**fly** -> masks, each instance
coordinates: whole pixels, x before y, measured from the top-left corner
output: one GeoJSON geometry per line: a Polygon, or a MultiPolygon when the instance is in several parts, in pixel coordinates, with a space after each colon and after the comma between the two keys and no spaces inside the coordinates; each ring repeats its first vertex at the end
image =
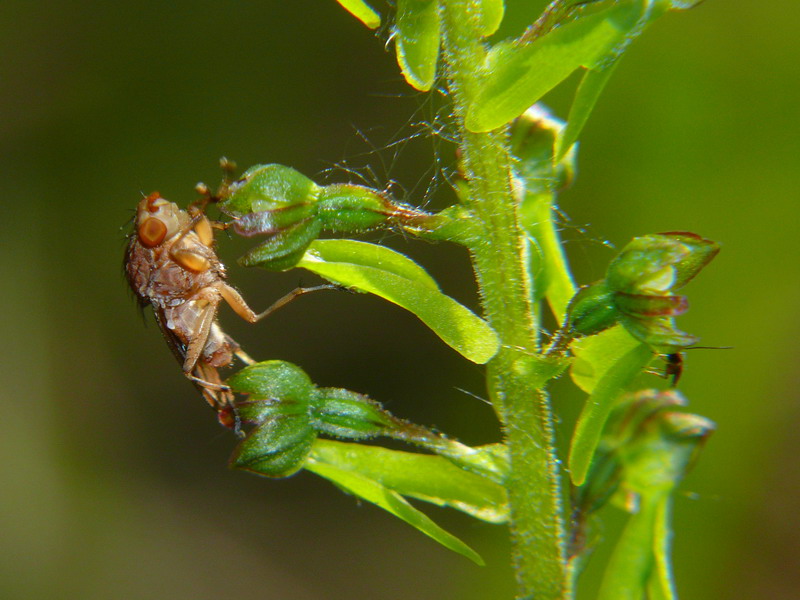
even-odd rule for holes
{"type": "Polygon", "coordinates": [[[227,283],[225,268],[215,253],[214,227],[221,227],[209,221],[203,210],[210,197],[184,210],[154,192],[140,201],[135,218],[135,228],[130,236],[125,258],[125,271],[128,282],[142,306],[151,305],[162,334],[179,362],[186,377],[194,383],[208,403],[216,410],[220,424],[238,431],[233,392],[221,380],[218,369],[230,365],[235,355],[248,364],[254,363],[234,340],[222,330],[217,321],[219,305],[226,302],[243,320],[254,323],[303,293],[333,286],[318,286],[314,288],[298,288],[258,315],[252,310],[237,290],[227,283]]]}

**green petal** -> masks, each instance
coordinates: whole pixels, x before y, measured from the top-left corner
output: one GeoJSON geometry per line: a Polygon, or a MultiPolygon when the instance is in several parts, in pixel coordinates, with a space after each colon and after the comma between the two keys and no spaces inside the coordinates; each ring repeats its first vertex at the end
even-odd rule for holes
{"type": "Polygon", "coordinates": [[[468,309],[440,291],[431,277],[418,265],[403,255],[382,246],[350,240],[315,240],[298,265],[342,286],[375,294],[410,311],[418,317],[445,342],[468,359],[481,365],[492,358],[499,348],[498,338],[490,326],[468,309]]]}
{"type": "Polygon", "coordinates": [[[485,564],[479,555],[462,541],[440,527],[426,515],[407,502],[401,495],[369,477],[310,457],[305,465],[306,469],[330,481],[343,490],[380,507],[404,521],[449,549],[466,557],[479,565],[485,564]]]}
{"type": "Polygon", "coordinates": [[[366,3],[362,0],[337,0],[339,4],[368,27],[372,29],[379,27],[381,22],[379,14],[366,3]]]}
{"type": "Polygon", "coordinates": [[[440,19],[437,0],[397,0],[396,34],[396,46],[398,63],[407,82],[417,90],[427,91],[432,87],[435,77],[440,41],[440,19]]]}
{"type": "Polygon", "coordinates": [[[614,301],[619,310],[628,315],[636,318],[659,317],[674,317],[685,313],[688,309],[688,301],[685,296],[669,295],[662,296],[647,294],[631,294],[617,291],[614,295],[614,301]]]}

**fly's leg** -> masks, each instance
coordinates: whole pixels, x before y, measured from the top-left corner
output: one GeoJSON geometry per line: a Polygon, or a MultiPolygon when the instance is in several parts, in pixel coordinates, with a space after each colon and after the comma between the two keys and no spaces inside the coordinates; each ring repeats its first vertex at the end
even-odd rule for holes
{"type": "Polygon", "coordinates": [[[239,347],[238,349],[234,350],[234,354],[243,362],[248,366],[252,365],[257,362],[239,347]]]}
{"type": "Polygon", "coordinates": [[[199,201],[203,209],[209,203],[218,202],[228,195],[229,188],[234,181],[234,176],[237,169],[236,163],[223,156],[220,160],[220,167],[223,173],[223,177],[216,192],[212,193],[210,189],[206,184],[201,182],[196,185],[195,189],[201,197],[199,201]]]}
{"type": "MultiPolygon", "coordinates": [[[[192,336],[186,348],[186,353],[183,365],[183,370],[187,377],[202,384],[203,380],[192,375],[193,372],[199,361],[208,340],[218,307],[219,299],[207,299],[208,303],[203,307],[201,312],[197,321],[197,328],[192,332],[192,336]]],[[[218,386],[214,389],[226,389],[218,386]]]]}
{"type": "Polygon", "coordinates": [[[237,436],[244,437],[241,427],[241,420],[236,408],[233,394],[228,387],[222,383],[216,368],[201,362],[196,366],[196,371],[203,381],[199,386],[204,397],[211,406],[216,410],[218,421],[225,427],[234,431],[237,436]],[[209,384],[222,389],[218,391],[208,388],[209,384]]]}
{"type": "Polygon", "coordinates": [[[683,372],[683,357],[681,353],[660,354],[659,356],[666,364],[663,370],[657,370],[649,369],[645,371],[646,373],[656,375],[664,379],[670,380],[670,388],[676,388],[678,383],[683,372]]]}
{"type": "Polygon", "coordinates": [[[264,311],[260,313],[255,313],[248,305],[242,296],[232,287],[226,284],[219,285],[219,291],[222,297],[240,317],[249,322],[254,323],[268,316],[300,296],[316,291],[334,289],[341,289],[341,287],[333,284],[323,284],[307,288],[301,287],[296,288],[276,301],[264,311]]]}
{"type": "Polygon", "coordinates": [[[216,368],[200,362],[196,366],[191,378],[191,380],[197,383],[204,397],[211,406],[217,410],[233,404],[233,395],[229,387],[222,383],[219,373],[216,368]]]}
{"type": "Polygon", "coordinates": [[[244,363],[249,366],[254,364],[257,362],[246,353],[232,337],[228,335],[223,333],[226,342],[232,353],[240,359],[244,363]]]}

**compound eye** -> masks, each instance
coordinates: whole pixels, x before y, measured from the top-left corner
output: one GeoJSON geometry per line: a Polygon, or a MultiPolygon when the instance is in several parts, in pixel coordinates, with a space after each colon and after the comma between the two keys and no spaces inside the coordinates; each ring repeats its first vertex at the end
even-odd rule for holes
{"type": "Polygon", "coordinates": [[[167,231],[167,227],[161,219],[153,218],[148,218],[138,227],[138,237],[141,244],[148,248],[152,248],[162,243],[166,237],[167,231]]]}

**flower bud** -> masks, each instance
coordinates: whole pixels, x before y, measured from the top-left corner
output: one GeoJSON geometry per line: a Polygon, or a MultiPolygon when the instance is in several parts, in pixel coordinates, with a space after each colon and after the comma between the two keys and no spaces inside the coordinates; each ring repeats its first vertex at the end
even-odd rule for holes
{"type": "Polygon", "coordinates": [[[358,232],[370,229],[384,222],[393,215],[392,204],[382,195],[375,190],[361,186],[349,184],[333,184],[323,188],[320,192],[315,210],[315,214],[322,224],[323,228],[335,232],[358,232]]]}
{"type": "Polygon", "coordinates": [[[674,289],[680,289],[686,284],[719,253],[721,247],[717,243],[690,232],[666,232],[658,235],[680,242],[689,250],[689,255],[674,265],[676,272],[674,289]]]}
{"type": "Polygon", "coordinates": [[[383,193],[363,186],[348,184],[317,185],[308,178],[291,168],[276,164],[256,166],[245,172],[242,178],[227,187],[219,204],[221,211],[234,218],[231,228],[243,237],[267,236],[267,240],[247,253],[239,262],[245,266],[258,266],[275,271],[287,270],[297,264],[310,244],[325,230],[333,232],[361,232],[380,226],[400,226],[416,233],[432,233],[448,220],[392,201],[383,193]]]}
{"type": "Polygon", "coordinates": [[[310,411],[316,428],[321,432],[335,437],[356,440],[366,439],[380,435],[387,435],[388,431],[395,428],[395,420],[377,403],[365,396],[348,390],[336,388],[322,388],[310,411]]]}
{"type": "Polygon", "coordinates": [[[668,409],[686,405],[686,400],[678,393],[674,391],[643,390],[637,393],[626,396],[614,410],[607,421],[590,470],[583,485],[573,490],[573,503],[584,517],[603,506],[622,484],[625,474],[622,454],[627,446],[634,444],[647,430],[650,422],[659,418],[659,414],[668,409]]]}
{"type": "Polygon", "coordinates": [[[675,283],[675,272],[674,265],[689,254],[688,248],[678,242],[650,235],[635,238],[611,261],[606,274],[606,281],[610,288],[617,291],[639,294],[662,294],[672,289],[675,283]]]}
{"type": "Polygon", "coordinates": [[[267,211],[283,210],[292,207],[314,204],[320,189],[313,181],[292,168],[277,164],[257,165],[247,170],[240,179],[229,186],[219,205],[221,210],[226,214],[236,217],[267,211]]]}
{"type": "Polygon", "coordinates": [[[292,268],[298,263],[305,253],[308,247],[321,233],[322,227],[319,221],[310,219],[298,223],[288,228],[273,234],[264,242],[247,251],[238,261],[242,266],[258,266],[273,271],[284,271],[292,268]]]}
{"type": "Polygon", "coordinates": [[[598,333],[614,325],[619,321],[620,315],[614,301],[614,293],[608,289],[604,282],[581,288],[571,300],[568,310],[568,322],[573,334],[584,336],[598,333]]]}
{"type": "Polygon", "coordinates": [[[673,410],[687,405],[685,398],[675,391],[644,390],[627,396],[615,409],[607,422],[590,471],[583,485],[573,490],[573,502],[583,518],[602,507],[621,487],[626,494],[649,495],[672,489],[686,473],[702,443],[714,429],[714,424],[702,417],[673,410]]]}
{"type": "Polygon", "coordinates": [[[316,388],[305,373],[298,366],[282,361],[268,361],[247,367],[229,379],[228,383],[234,391],[249,394],[248,400],[236,404],[238,414],[244,426],[253,426],[244,439],[236,448],[229,462],[232,467],[251,471],[270,477],[285,477],[301,469],[317,436],[309,415],[309,406],[317,394],[316,388]]]}
{"type": "Polygon", "coordinates": [[[672,232],[635,237],[610,263],[605,280],[580,290],[572,300],[568,309],[568,328],[572,335],[593,335],[619,322],[636,338],[660,352],[674,352],[696,343],[699,339],[675,328],[673,318],[688,311],[688,299],[673,293],[695,276],[719,252],[719,245],[689,232],[672,232]]]}
{"type": "Polygon", "coordinates": [[[692,466],[702,446],[715,428],[715,423],[698,415],[676,412],[663,412],[656,418],[642,424],[640,435],[620,449],[620,458],[625,470],[625,486],[627,491],[644,497],[657,494],[661,491],[671,491],[680,481],[692,466]]]}

